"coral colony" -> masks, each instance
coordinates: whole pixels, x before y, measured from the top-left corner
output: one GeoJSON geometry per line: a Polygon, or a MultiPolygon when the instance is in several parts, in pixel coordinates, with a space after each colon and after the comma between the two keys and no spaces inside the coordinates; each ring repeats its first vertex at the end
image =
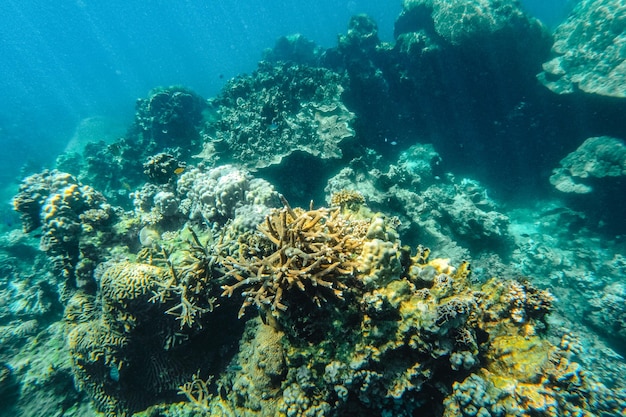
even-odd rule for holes
{"type": "MultiPolygon", "coordinates": [[[[230,80],[219,95],[209,101],[182,87],[157,88],[138,102],[135,121],[125,136],[112,144],[92,143],[82,155],[62,155],[55,168],[25,177],[13,201],[24,231],[12,233],[12,245],[30,256],[12,286],[2,287],[8,300],[2,343],[21,352],[0,369],[0,397],[14,415],[28,415],[29,400],[44,414],[126,416],[468,416],[617,416],[626,413],[626,395],[620,364],[614,371],[595,369],[572,332],[550,315],[582,314],[558,298],[571,293],[545,289],[566,278],[579,292],[594,291],[596,302],[587,305],[590,325],[602,328],[604,318],[623,325],[607,331],[620,342],[626,340],[623,284],[597,281],[592,274],[577,273],[592,262],[610,278],[624,273],[626,261],[617,255],[593,257],[573,241],[564,246],[550,245],[556,230],[531,219],[528,233],[515,212],[505,213],[478,180],[456,177],[441,166],[442,158],[432,144],[393,142],[403,151],[390,155],[364,132],[377,123],[393,123],[391,104],[376,106],[377,115],[365,103],[398,103],[398,108],[441,97],[432,90],[446,87],[435,62],[464,62],[466,51],[485,56],[479,45],[506,45],[506,59],[479,59],[476,66],[498,61],[505,66],[511,89],[539,73],[521,61],[535,57],[539,65],[549,52],[550,37],[540,23],[522,13],[516,1],[406,1],[396,24],[395,44],[378,41],[375,23],[365,15],[354,16],[336,48],[324,51],[300,36],[282,37],[254,73],[230,80]],[[53,398],[45,406],[36,393],[53,398]],[[532,278],[543,274],[552,284],[532,278]]],[[[605,136],[588,139],[556,168],[549,180],[561,193],[591,195],[601,180],[626,175],[626,148],[620,139],[605,136]]],[[[570,47],[592,59],[569,28],[601,2],[584,1],[556,35],[556,60],[548,61],[540,78],[556,94],[573,90],[585,63],[566,52],[570,47]]],[[[562,230],[582,219],[569,209],[548,208],[540,212],[562,230]]],[[[589,78],[577,87],[599,94],[589,78]]]]}

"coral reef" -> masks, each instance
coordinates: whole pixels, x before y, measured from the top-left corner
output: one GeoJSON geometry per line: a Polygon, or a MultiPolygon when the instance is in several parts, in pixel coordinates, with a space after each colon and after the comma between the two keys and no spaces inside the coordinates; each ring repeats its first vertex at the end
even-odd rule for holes
{"type": "Polygon", "coordinates": [[[223,286],[223,296],[232,296],[236,290],[243,289],[244,301],[239,313],[240,318],[248,306],[255,306],[260,309],[268,309],[270,314],[278,316],[280,312],[287,310],[290,304],[289,298],[290,292],[297,290],[307,293],[313,303],[319,306],[330,295],[342,299],[342,290],[347,289],[349,280],[354,274],[355,263],[354,259],[358,254],[358,249],[362,236],[354,235],[350,222],[343,218],[338,210],[329,211],[325,209],[293,210],[284,200],[285,206],[282,210],[274,209],[259,228],[265,240],[248,243],[246,250],[239,259],[227,257],[224,264],[228,271],[226,275],[236,278],[237,283],[223,286]]]}
{"type": "Polygon", "coordinates": [[[363,195],[356,191],[344,189],[336,192],[331,195],[330,202],[331,207],[339,207],[343,211],[358,211],[358,208],[365,203],[365,199],[363,195]]]}
{"type": "MultiPolygon", "coordinates": [[[[353,16],[335,48],[323,50],[299,34],[280,38],[254,73],[229,80],[220,95],[208,102],[183,87],[158,88],[137,102],[135,122],[123,138],[87,144],[82,158],[69,153],[57,161],[76,175],[49,170],[25,178],[12,202],[25,230],[0,234],[0,412],[15,415],[197,416],[206,415],[257,417],[374,415],[387,416],[609,416],[626,414],[625,315],[626,288],[621,281],[626,271],[623,236],[603,240],[591,232],[592,216],[555,203],[505,213],[483,181],[452,175],[439,151],[473,163],[496,156],[504,167],[524,158],[516,146],[542,154],[519,124],[534,125],[532,100],[555,96],[536,83],[535,75],[547,55],[550,38],[539,22],[523,14],[516,0],[406,0],[395,27],[395,43],[382,42],[375,21],[366,15],[353,16]],[[292,207],[274,189],[290,190],[300,203],[326,196],[329,207],[292,207]],[[327,189],[310,194],[306,180],[327,189]],[[257,169],[265,179],[252,176],[257,169]]],[[[626,153],[622,140],[604,136],[589,139],[554,171],[555,187],[588,192],[619,204],[626,153]],[[590,188],[610,181],[615,187],[590,188]]],[[[609,53],[621,42],[622,20],[614,18],[610,42],[609,53]]],[[[582,80],[563,77],[566,88],[583,88],[582,80]]],[[[609,83],[600,94],[614,94],[619,88],[609,83]]],[[[600,6],[594,18],[612,12],[600,6]]],[[[592,41],[608,42],[604,32],[592,41]]],[[[599,4],[584,0],[581,8],[599,4]]]]}
{"type": "Polygon", "coordinates": [[[65,344],[65,326],[62,321],[58,321],[46,327],[37,329],[10,359],[10,365],[3,365],[4,369],[10,369],[10,374],[3,373],[2,378],[9,378],[2,381],[0,411],[4,415],[24,417],[36,415],[58,415],[61,410],[68,416],[93,415],[91,408],[85,400],[84,395],[75,388],[70,363],[70,356],[65,344]]]}
{"type": "Polygon", "coordinates": [[[217,118],[207,123],[204,134],[209,137],[201,157],[208,163],[212,163],[219,158],[221,163],[232,161],[253,170],[280,163],[283,158],[298,150],[323,159],[340,157],[342,153],[338,146],[343,140],[353,137],[352,123],[354,116],[342,102],[341,76],[329,70],[281,62],[277,63],[261,62],[257,70],[250,76],[241,76],[229,82],[220,95],[211,101],[211,106],[217,110],[217,118]]]}
{"type": "Polygon", "coordinates": [[[64,277],[68,289],[93,286],[92,272],[102,256],[100,245],[109,238],[106,233],[114,214],[102,194],[87,185],[80,184],[74,176],[54,170],[31,175],[23,180],[18,193],[13,200],[14,208],[19,212],[25,232],[30,232],[41,226],[40,248],[47,253],[56,273],[64,277]]]}
{"type": "Polygon", "coordinates": [[[64,317],[68,324],[68,347],[78,388],[86,391],[98,409],[107,415],[127,415],[145,408],[160,399],[174,398],[180,387],[200,371],[205,372],[212,367],[219,367],[225,350],[206,351],[201,359],[197,354],[198,349],[232,343],[232,338],[238,338],[238,332],[215,334],[200,331],[206,326],[211,326],[215,298],[210,295],[215,287],[205,247],[194,246],[195,256],[175,267],[168,261],[162,266],[126,262],[101,264],[98,271],[99,292],[97,298],[78,291],[68,302],[64,317]]]}
{"type": "Polygon", "coordinates": [[[223,165],[206,171],[197,168],[191,169],[182,174],[177,184],[177,194],[183,196],[180,206],[180,211],[191,220],[208,223],[218,222],[223,224],[226,220],[237,218],[237,222],[245,229],[245,224],[251,225],[252,228],[262,221],[269,208],[277,206],[278,196],[271,184],[262,179],[252,177],[247,170],[230,165],[223,165]],[[236,216],[237,210],[244,210],[248,216],[236,216]]]}
{"type": "Polygon", "coordinates": [[[270,62],[293,62],[297,64],[302,64],[315,66],[319,61],[323,50],[312,41],[300,34],[292,34],[294,35],[282,36],[278,38],[273,48],[264,51],[263,60],[270,62]]]}
{"type": "Polygon", "coordinates": [[[173,86],[168,88],[160,87],[150,91],[148,97],[137,100],[134,122],[123,136],[111,141],[98,140],[95,136],[85,146],[81,156],[73,151],[57,158],[58,166],[68,168],[77,178],[99,190],[112,205],[128,206],[127,194],[133,189],[142,185],[148,177],[152,182],[163,184],[174,179],[179,174],[191,157],[203,148],[201,131],[204,121],[204,112],[207,108],[207,102],[197,94],[186,88],[173,86]]]}
{"type": "Polygon", "coordinates": [[[177,160],[173,155],[165,153],[158,153],[158,154],[151,156],[143,166],[144,168],[144,172],[150,180],[159,184],[164,184],[168,182],[184,171],[186,164],[183,162],[177,160]]]}
{"type": "Polygon", "coordinates": [[[578,2],[568,19],[557,27],[554,34],[555,40],[552,49],[553,58],[542,65],[544,71],[537,76],[541,82],[552,91],[559,94],[575,93],[578,89],[586,93],[622,98],[626,97],[626,63],[623,52],[626,33],[623,16],[626,12],[626,5],[618,0],[583,0],[578,2]]]}
{"type": "MultiPolygon", "coordinates": [[[[64,368],[64,376],[71,371],[79,389],[85,391],[98,410],[108,415],[130,415],[140,411],[170,413],[218,413],[243,416],[376,414],[409,416],[429,410],[441,415],[513,415],[523,413],[618,411],[625,394],[605,388],[582,370],[568,351],[572,343],[557,348],[546,339],[547,317],[555,298],[526,281],[492,280],[481,286],[473,286],[467,261],[454,267],[449,259],[429,259],[430,250],[421,245],[413,255],[399,240],[397,219],[372,212],[366,204],[376,203],[375,195],[356,187],[342,188],[331,197],[334,208],[293,208],[282,197],[283,208],[270,210],[255,228],[241,228],[236,218],[249,215],[239,209],[259,203],[264,208],[275,193],[267,182],[251,188],[252,178],[244,171],[228,165],[207,171],[193,167],[180,177],[173,198],[188,196],[178,206],[206,205],[224,221],[199,222],[196,229],[189,226],[162,233],[168,237],[148,235],[157,229],[145,230],[145,247],[132,260],[100,262],[95,275],[96,291],[92,293],[79,289],[64,303],[69,365],[64,368]],[[253,306],[261,317],[237,321],[253,306]],[[212,197],[203,199],[199,189],[210,190],[212,197]],[[182,398],[189,400],[183,405],[174,403],[182,398]]],[[[409,152],[372,187],[398,177],[398,185],[419,191],[444,186],[479,206],[486,195],[476,182],[434,178],[439,156],[426,145],[409,152]],[[424,160],[406,156],[420,154],[424,160]]],[[[146,208],[172,185],[164,184],[150,190],[146,208]]],[[[470,204],[453,198],[450,204],[470,204]]],[[[446,198],[438,204],[446,210],[446,198]]]]}
{"type": "MultiPolygon", "coordinates": [[[[444,0],[404,0],[403,9],[396,21],[394,34],[398,42],[396,46],[407,57],[423,55],[428,58],[445,56],[450,59],[454,60],[460,57],[473,65],[472,71],[484,66],[477,62],[482,59],[490,59],[489,67],[484,68],[491,75],[498,73],[512,75],[517,79],[525,79],[530,75],[529,71],[537,67],[541,59],[546,56],[550,46],[550,37],[547,31],[539,21],[525,14],[519,2],[515,0],[498,1],[492,0],[444,0]],[[457,56],[449,56],[447,50],[454,49],[457,56]]],[[[424,64],[415,63],[418,68],[424,64]]],[[[429,70],[427,74],[434,74],[429,70]]]]}
{"type": "Polygon", "coordinates": [[[477,252],[484,249],[496,247],[503,252],[507,250],[510,239],[508,231],[509,220],[506,215],[502,214],[483,186],[475,180],[464,179],[458,180],[449,174],[445,175],[440,168],[441,158],[431,145],[416,144],[402,153],[395,164],[388,165],[385,173],[378,161],[380,157],[372,152],[363,157],[354,160],[345,168],[329,180],[326,189],[327,193],[336,193],[344,189],[354,190],[362,194],[370,209],[399,217],[400,223],[398,230],[403,238],[441,250],[449,256],[454,256],[460,262],[468,253],[459,250],[458,244],[470,246],[477,252]]]}
{"type": "MultiPolygon", "coordinates": [[[[546,317],[551,308],[553,296],[528,284],[512,281],[492,280],[480,288],[473,288],[468,282],[469,266],[465,263],[454,269],[445,259],[428,260],[428,250],[422,248],[410,258],[404,250],[395,250],[391,263],[399,266],[393,278],[366,286],[353,286],[345,290],[341,307],[326,303],[316,308],[298,306],[298,315],[281,314],[280,319],[260,328],[277,326],[284,331],[282,347],[272,350],[289,364],[285,374],[280,366],[260,380],[267,382],[257,389],[252,382],[250,365],[245,365],[217,383],[246,388],[227,391],[231,415],[273,415],[274,406],[280,415],[320,415],[329,416],[350,414],[409,415],[427,411],[439,415],[522,415],[526,413],[583,413],[595,410],[611,413],[623,412],[620,405],[626,393],[610,390],[596,382],[572,361],[567,342],[556,348],[545,339],[546,317]],[[277,374],[283,377],[280,391],[272,381],[277,374]],[[263,393],[270,393],[279,400],[273,405],[263,393]],[[317,332],[305,332],[303,326],[314,326],[317,332]],[[314,317],[324,318],[322,323],[311,323],[314,317]],[[312,315],[305,320],[300,314],[312,315]]],[[[246,341],[240,345],[241,352],[250,352],[252,342],[246,341]]],[[[388,261],[382,255],[379,259],[382,270],[388,261]]],[[[356,275],[357,282],[363,278],[360,271],[356,275]]]]}
{"type": "Polygon", "coordinates": [[[134,127],[137,134],[143,137],[143,142],[149,145],[148,154],[153,150],[179,147],[188,157],[199,144],[200,136],[199,132],[203,119],[202,113],[207,107],[206,101],[191,90],[178,86],[164,88],[157,88],[149,92],[149,97],[137,101],[134,127]]]}
{"type": "Polygon", "coordinates": [[[575,151],[561,160],[560,167],[555,168],[549,182],[558,190],[565,193],[587,194],[593,192],[593,184],[606,177],[621,177],[626,176],[626,145],[623,140],[607,136],[587,138],[575,151]]]}
{"type": "Polygon", "coordinates": [[[589,301],[590,307],[585,316],[586,321],[590,323],[593,327],[611,341],[623,347],[622,350],[626,350],[626,286],[620,282],[614,282],[604,287],[597,297],[591,298],[589,301]]]}
{"type": "MultiPolygon", "coordinates": [[[[475,42],[479,39],[489,42],[496,39],[500,42],[512,41],[511,37],[515,36],[523,31],[531,42],[535,43],[545,38],[545,33],[539,21],[525,15],[517,1],[503,1],[481,0],[464,1],[458,0],[447,1],[429,0],[404,0],[403,5],[403,10],[396,23],[395,36],[412,30],[419,24],[421,28],[435,33],[454,45],[467,45],[475,42]]],[[[536,44],[532,46],[529,50],[536,51],[536,44]]]]}

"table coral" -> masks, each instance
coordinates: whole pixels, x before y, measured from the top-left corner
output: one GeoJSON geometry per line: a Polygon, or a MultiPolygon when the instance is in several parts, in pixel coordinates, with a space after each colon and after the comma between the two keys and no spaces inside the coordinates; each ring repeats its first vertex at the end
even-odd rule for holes
{"type": "Polygon", "coordinates": [[[219,96],[211,102],[218,114],[217,119],[208,123],[204,132],[211,139],[201,156],[210,164],[217,157],[227,161],[234,161],[249,169],[254,170],[280,163],[283,158],[296,151],[302,151],[323,159],[340,157],[342,153],[338,145],[344,140],[354,136],[352,125],[355,116],[344,105],[341,98],[342,90],[340,75],[326,69],[293,64],[261,62],[257,70],[250,76],[242,76],[230,81],[219,96]]]}

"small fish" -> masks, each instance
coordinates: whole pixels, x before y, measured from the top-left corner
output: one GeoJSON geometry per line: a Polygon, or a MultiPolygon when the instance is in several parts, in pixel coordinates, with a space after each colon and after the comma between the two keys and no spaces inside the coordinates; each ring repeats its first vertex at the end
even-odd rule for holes
{"type": "Polygon", "coordinates": [[[119,370],[116,365],[112,365],[109,370],[109,375],[112,381],[118,382],[120,377],[119,370]]]}
{"type": "Polygon", "coordinates": [[[178,175],[182,174],[185,170],[185,167],[179,167],[174,170],[174,174],[178,175]]]}
{"type": "Polygon", "coordinates": [[[120,144],[118,143],[114,143],[107,146],[110,153],[114,156],[120,156],[122,153],[122,148],[120,144]]]}

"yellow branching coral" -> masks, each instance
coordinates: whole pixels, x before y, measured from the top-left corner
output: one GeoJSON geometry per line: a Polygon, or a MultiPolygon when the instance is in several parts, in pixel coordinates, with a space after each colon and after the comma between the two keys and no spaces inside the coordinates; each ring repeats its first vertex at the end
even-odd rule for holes
{"type": "Polygon", "coordinates": [[[232,285],[224,285],[222,296],[230,296],[237,290],[242,289],[244,300],[238,316],[242,317],[248,306],[254,305],[260,308],[268,308],[274,316],[288,308],[283,299],[285,293],[295,288],[310,293],[311,299],[319,306],[325,299],[324,292],[332,294],[338,298],[342,298],[342,290],[346,288],[345,278],[354,274],[356,265],[354,260],[361,250],[362,236],[356,235],[351,223],[340,214],[339,210],[322,208],[313,210],[292,209],[283,198],[284,207],[271,212],[257,229],[270,242],[268,250],[255,250],[250,244],[248,253],[240,253],[239,260],[228,256],[223,264],[228,270],[227,275],[234,277],[238,282],[232,285]]]}
{"type": "Polygon", "coordinates": [[[339,207],[343,210],[347,208],[348,209],[356,209],[365,203],[365,199],[363,195],[359,192],[353,190],[343,189],[339,191],[332,194],[331,199],[331,206],[335,207],[339,207]]]}
{"type": "Polygon", "coordinates": [[[185,383],[179,387],[178,394],[186,396],[193,407],[198,409],[199,411],[206,412],[210,411],[209,402],[211,398],[209,391],[209,386],[212,376],[206,380],[202,380],[197,372],[191,381],[185,383]]]}

